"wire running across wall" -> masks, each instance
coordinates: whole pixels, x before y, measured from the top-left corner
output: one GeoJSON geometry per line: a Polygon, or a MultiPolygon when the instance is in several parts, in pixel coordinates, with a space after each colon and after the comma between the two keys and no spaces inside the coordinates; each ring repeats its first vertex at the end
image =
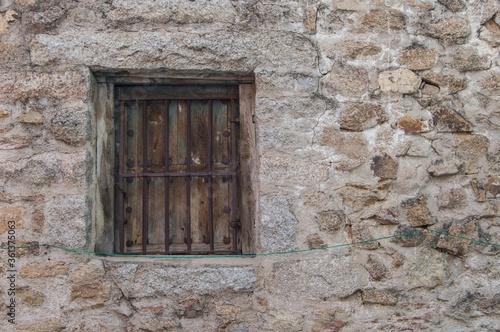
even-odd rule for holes
{"type": "MultiPolygon", "coordinates": [[[[184,259],[207,258],[229,258],[252,257],[277,255],[290,254],[330,249],[351,246],[366,243],[384,240],[418,233],[426,234],[429,232],[461,239],[464,240],[485,245],[490,245],[496,247],[500,247],[500,244],[491,243],[455,235],[440,231],[429,229],[420,229],[414,231],[373,239],[322,247],[308,249],[266,253],[235,255],[215,255],[197,256],[185,255],[181,256],[169,255],[130,255],[124,254],[104,253],[82,250],[71,249],[59,246],[48,244],[42,244],[22,246],[15,247],[17,249],[43,247],[47,249],[52,248],[58,249],[69,252],[108,256],[154,258],[184,259]]],[[[0,250],[14,249],[14,247],[0,247],[0,250]]]]}

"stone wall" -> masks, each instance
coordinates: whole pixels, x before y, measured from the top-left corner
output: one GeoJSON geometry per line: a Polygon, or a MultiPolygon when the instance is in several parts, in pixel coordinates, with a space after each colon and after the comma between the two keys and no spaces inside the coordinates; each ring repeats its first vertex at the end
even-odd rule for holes
{"type": "MultiPolygon", "coordinates": [[[[260,181],[257,253],[322,247],[384,237],[426,228],[500,245],[500,67],[500,3],[496,0],[334,0],[326,1],[192,0],[1,0],[0,9],[0,243],[7,243],[9,219],[16,222],[17,245],[51,244],[79,250],[94,250],[96,244],[96,130],[92,105],[94,72],[100,70],[152,73],[222,73],[256,75],[256,110],[260,181]]],[[[500,272],[497,247],[437,234],[420,232],[399,237],[334,249],[250,258],[162,259],[106,257],[41,247],[17,249],[16,331],[242,331],[500,330],[500,272]]],[[[3,250],[0,263],[2,312],[9,312],[7,251],[3,250]]],[[[13,331],[4,315],[0,330],[13,331]]]]}

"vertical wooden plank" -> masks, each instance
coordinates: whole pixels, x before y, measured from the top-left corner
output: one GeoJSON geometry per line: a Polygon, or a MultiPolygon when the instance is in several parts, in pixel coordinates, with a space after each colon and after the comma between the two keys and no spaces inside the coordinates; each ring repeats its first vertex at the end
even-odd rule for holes
{"type": "Polygon", "coordinates": [[[191,149],[192,163],[191,167],[192,171],[207,171],[207,140],[208,132],[207,134],[208,116],[208,101],[193,100],[191,103],[191,131],[192,135],[191,140],[191,149]]]}
{"type": "Polygon", "coordinates": [[[121,191],[124,190],[124,180],[123,176],[124,170],[125,138],[124,139],[125,133],[125,102],[122,101],[120,104],[120,118],[119,141],[119,186],[118,190],[119,200],[119,252],[124,254],[124,192],[121,191]]]}
{"type": "MultiPolygon", "coordinates": [[[[168,128],[169,132],[169,157],[173,166],[178,164],[178,120],[177,122],[178,116],[178,101],[172,100],[169,106],[169,118],[168,122],[169,122],[168,128]]],[[[172,171],[174,171],[176,167],[172,167],[172,171]]]]}
{"type": "MultiPolygon", "coordinates": [[[[177,124],[176,128],[177,132],[177,165],[186,165],[187,149],[187,101],[178,101],[177,114],[177,124]]],[[[185,169],[185,168],[178,167],[178,170],[185,169]]]]}
{"type": "MultiPolygon", "coordinates": [[[[146,253],[147,249],[148,235],[148,188],[148,178],[144,176],[143,181],[143,203],[142,212],[143,210],[142,219],[142,253],[146,253]]],[[[144,102],[142,109],[142,137],[143,141],[142,150],[142,157],[143,165],[142,169],[145,174],[147,171],[147,147],[148,143],[147,138],[147,112],[148,102],[144,102]]]]}
{"type": "Polygon", "coordinates": [[[171,185],[170,186],[170,208],[169,206],[170,214],[170,235],[173,241],[171,250],[178,250],[185,249],[185,242],[184,244],[185,232],[186,210],[186,184],[184,178],[180,177],[174,177],[171,185]]]}
{"type": "Polygon", "coordinates": [[[240,217],[242,222],[241,237],[242,250],[243,254],[248,254],[255,253],[255,223],[257,218],[258,204],[259,181],[258,176],[258,156],[256,142],[256,124],[254,123],[255,107],[255,84],[240,84],[239,89],[240,135],[239,145],[240,149],[240,163],[239,178],[241,182],[241,202],[240,217]]]}
{"type": "MultiPolygon", "coordinates": [[[[230,213],[224,212],[224,208],[230,208],[229,190],[230,178],[216,176],[213,180],[213,192],[214,202],[213,206],[214,228],[214,240],[217,250],[230,250],[231,244],[223,244],[225,238],[230,239],[230,230],[229,226],[230,220],[230,213]]],[[[212,159],[213,171],[229,171],[229,164],[222,164],[223,158],[229,158],[229,137],[224,137],[223,133],[228,130],[228,104],[218,100],[213,101],[213,118],[212,122],[213,126],[212,145],[213,154],[212,159]]]]}
{"type": "Polygon", "coordinates": [[[130,181],[125,181],[125,190],[127,193],[127,201],[125,204],[125,218],[126,222],[125,227],[125,243],[131,240],[132,246],[130,247],[126,246],[125,251],[140,251],[140,245],[142,241],[142,185],[143,181],[142,177],[134,177],[131,182],[130,181]]]}
{"type": "Polygon", "coordinates": [[[165,210],[164,204],[165,202],[165,182],[166,178],[160,177],[152,177],[148,187],[149,192],[148,224],[149,224],[148,231],[149,244],[148,247],[159,249],[163,249],[164,239],[165,239],[164,234],[165,210]],[[159,244],[161,248],[157,248],[159,244]]]}
{"type": "Polygon", "coordinates": [[[165,125],[166,125],[164,108],[165,106],[164,102],[152,102],[148,109],[147,120],[148,118],[148,124],[147,129],[148,133],[147,138],[148,138],[147,155],[151,165],[147,169],[152,172],[162,172],[164,168],[164,157],[165,151],[164,147],[165,141],[165,125]]]}
{"type": "MultiPolygon", "coordinates": [[[[170,198],[169,193],[170,179],[168,176],[164,181],[165,186],[164,191],[165,200],[164,203],[164,246],[165,252],[169,252],[170,248],[170,221],[169,214],[170,216],[169,200],[170,198]]],[[[165,138],[164,147],[165,151],[164,158],[164,168],[167,173],[169,169],[170,160],[169,156],[170,152],[169,145],[169,116],[170,102],[166,100],[164,110],[165,111],[164,116],[166,123],[164,127],[165,129],[165,138]]]]}

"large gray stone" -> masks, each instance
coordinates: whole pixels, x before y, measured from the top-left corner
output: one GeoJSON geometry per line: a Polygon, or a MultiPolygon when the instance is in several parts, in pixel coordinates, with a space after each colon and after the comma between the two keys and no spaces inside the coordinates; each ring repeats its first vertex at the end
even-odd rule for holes
{"type": "Polygon", "coordinates": [[[107,262],[105,268],[111,275],[121,290],[131,297],[138,298],[156,296],[168,296],[192,294],[212,294],[216,295],[222,291],[247,292],[252,291],[256,280],[254,267],[237,267],[211,266],[203,267],[179,265],[172,265],[168,263],[129,263],[107,262]]]}
{"type": "Polygon", "coordinates": [[[259,234],[259,239],[260,247],[263,252],[278,252],[296,249],[296,237],[298,229],[298,222],[294,215],[290,210],[290,204],[288,198],[281,194],[270,194],[261,197],[259,206],[261,216],[259,234]]]}
{"type": "Polygon", "coordinates": [[[87,237],[86,216],[87,212],[86,197],[82,195],[61,195],[55,197],[50,203],[48,217],[45,222],[44,236],[48,239],[50,244],[61,245],[71,249],[84,249],[87,237]]]}
{"type": "Polygon", "coordinates": [[[303,301],[300,299],[317,300],[325,300],[333,297],[344,298],[352,294],[358,290],[359,274],[358,267],[353,256],[332,256],[327,254],[322,257],[312,260],[296,260],[274,263],[269,277],[265,283],[266,290],[274,297],[285,300],[294,301],[303,301]]]}

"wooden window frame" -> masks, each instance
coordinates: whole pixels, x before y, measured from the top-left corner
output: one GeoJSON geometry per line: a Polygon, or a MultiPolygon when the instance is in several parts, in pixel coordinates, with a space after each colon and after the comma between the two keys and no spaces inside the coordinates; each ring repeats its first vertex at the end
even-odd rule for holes
{"type": "Polygon", "coordinates": [[[255,103],[255,85],[253,76],[208,75],[146,75],[100,72],[93,72],[94,92],[90,101],[95,116],[96,150],[96,181],[94,242],[94,247],[97,252],[110,253],[118,253],[120,249],[120,232],[115,209],[110,207],[116,206],[119,199],[120,189],[115,178],[115,157],[118,151],[115,151],[116,130],[115,105],[115,90],[117,86],[127,84],[134,85],[143,85],[147,87],[158,85],[205,85],[228,84],[237,86],[240,114],[239,118],[240,136],[239,142],[240,174],[239,180],[241,189],[240,203],[240,218],[241,224],[239,253],[246,254],[255,254],[256,224],[258,205],[258,179],[257,174],[258,158],[256,142],[255,103]]]}

